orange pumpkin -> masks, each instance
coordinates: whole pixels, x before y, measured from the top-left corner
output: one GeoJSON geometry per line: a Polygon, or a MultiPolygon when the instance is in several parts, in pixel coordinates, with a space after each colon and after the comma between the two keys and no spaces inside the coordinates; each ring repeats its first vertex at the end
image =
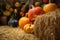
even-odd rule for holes
{"type": "Polygon", "coordinates": [[[28,19],[29,17],[30,21],[33,21],[34,17],[35,19],[37,15],[41,15],[43,13],[43,9],[40,7],[36,7],[31,9],[28,11],[28,19]]]}
{"type": "Polygon", "coordinates": [[[34,25],[32,24],[26,24],[24,27],[24,31],[28,33],[32,33],[33,31],[34,25]]]}
{"type": "Polygon", "coordinates": [[[57,10],[57,5],[53,3],[48,3],[50,4],[46,4],[43,8],[44,11],[46,12],[50,12],[55,10],[56,8],[57,10]]]}
{"type": "Polygon", "coordinates": [[[30,23],[29,18],[25,17],[23,17],[19,19],[19,27],[22,28],[27,24],[30,23]]]}
{"type": "Polygon", "coordinates": [[[42,8],[41,7],[37,7],[35,8],[36,10],[36,14],[39,15],[43,14],[44,12],[42,8]]]}

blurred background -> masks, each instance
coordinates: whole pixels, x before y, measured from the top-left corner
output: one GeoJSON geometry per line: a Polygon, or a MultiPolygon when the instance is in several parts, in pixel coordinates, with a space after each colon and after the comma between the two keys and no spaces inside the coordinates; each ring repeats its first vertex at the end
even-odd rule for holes
{"type": "MultiPolygon", "coordinates": [[[[0,25],[8,25],[9,24],[10,25],[9,21],[12,19],[14,19],[14,21],[18,21],[20,17],[21,19],[22,16],[26,16],[24,15],[29,11],[27,10],[31,9],[31,5],[34,5],[36,1],[37,2],[40,2],[40,5],[42,8],[43,4],[48,4],[49,2],[49,0],[0,0],[0,25]],[[25,14],[22,13],[21,15],[22,10],[24,13],[25,14]]],[[[50,0],[51,3],[53,3],[57,4],[58,7],[60,7],[60,0],[50,0]]],[[[16,22],[16,24],[17,24],[17,23],[16,22]]]]}

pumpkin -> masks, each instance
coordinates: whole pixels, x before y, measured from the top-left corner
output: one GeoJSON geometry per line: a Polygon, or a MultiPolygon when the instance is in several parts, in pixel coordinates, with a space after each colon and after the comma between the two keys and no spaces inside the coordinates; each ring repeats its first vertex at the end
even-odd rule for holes
{"type": "Polygon", "coordinates": [[[24,31],[28,33],[32,33],[33,31],[34,25],[32,24],[26,24],[24,27],[24,31]]]}
{"type": "Polygon", "coordinates": [[[41,7],[37,7],[35,8],[36,10],[36,14],[39,15],[43,14],[44,11],[43,10],[41,7]]]}
{"type": "Polygon", "coordinates": [[[5,11],[4,10],[3,15],[8,16],[12,15],[11,14],[9,11],[5,11]]]}
{"type": "Polygon", "coordinates": [[[25,17],[23,17],[19,19],[19,27],[22,28],[27,24],[30,23],[30,22],[29,18],[25,17]]]}
{"type": "Polygon", "coordinates": [[[7,3],[5,8],[7,9],[5,10],[9,10],[11,7],[12,6],[7,3]]]}
{"type": "Polygon", "coordinates": [[[22,5],[18,2],[16,2],[15,5],[15,7],[20,7],[22,5]]]}
{"type": "Polygon", "coordinates": [[[12,7],[8,10],[11,12],[15,11],[14,10],[12,7]]]}
{"type": "Polygon", "coordinates": [[[38,7],[36,6],[40,6],[40,2],[35,2],[35,6],[38,7]]]}
{"type": "Polygon", "coordinates": [[[33,21],[36,17],[37,15],[41,15],[43,13],[43,9],[40,7],[36,7],[31,9],[28,11],[28,19],[29,17],[30,21],[33,21]]]}
{"type": "Polygon", "coordinates": [[[50,4],[46,4],[43,8],[44,11],[46,12],[50,12],[55,10],[56,8],[57,10],[57,5],[53,3],[48,3],[50,4]]]}

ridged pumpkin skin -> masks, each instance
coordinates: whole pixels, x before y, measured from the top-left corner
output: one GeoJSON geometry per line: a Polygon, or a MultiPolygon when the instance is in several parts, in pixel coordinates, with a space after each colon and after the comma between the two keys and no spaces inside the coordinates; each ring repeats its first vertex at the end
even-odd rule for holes
{"type": "Polygon", "coordinates": [[[50,3],[46,5],[43,7],[43,10],[46,12],[55,11],[53,10],[57,9],[57,5],[53,3],[50,3]]]}
{"type": "Polygon", "coordinates": [[[34,21],[33,20],[37,15],[41,15],[43,13],[43,9],[40,7],[36,7],[31,9],[28,11],[28,19],[29,17],[30,21],[34,21]]]}
{"type": "Polygon", "coordinates": [[[29,18],[25,17],[21,17],[23,18],[19,19],[19,27],[22,28],[27,24],[30,23],[29,18]]]}
{"type": "Polygon", "coordinates": [[[34,24],[26,24],[24,27],[24,31],[28,33],[32,33],[33,32],[34,24]]]}

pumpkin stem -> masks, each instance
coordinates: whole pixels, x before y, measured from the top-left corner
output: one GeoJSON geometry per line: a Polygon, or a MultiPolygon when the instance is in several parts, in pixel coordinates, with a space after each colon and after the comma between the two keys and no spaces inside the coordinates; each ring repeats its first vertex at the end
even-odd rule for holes
{"type": "Polygon", "coordinates": [[[31,24],[28,26],[31,27],[31,24]]]}

